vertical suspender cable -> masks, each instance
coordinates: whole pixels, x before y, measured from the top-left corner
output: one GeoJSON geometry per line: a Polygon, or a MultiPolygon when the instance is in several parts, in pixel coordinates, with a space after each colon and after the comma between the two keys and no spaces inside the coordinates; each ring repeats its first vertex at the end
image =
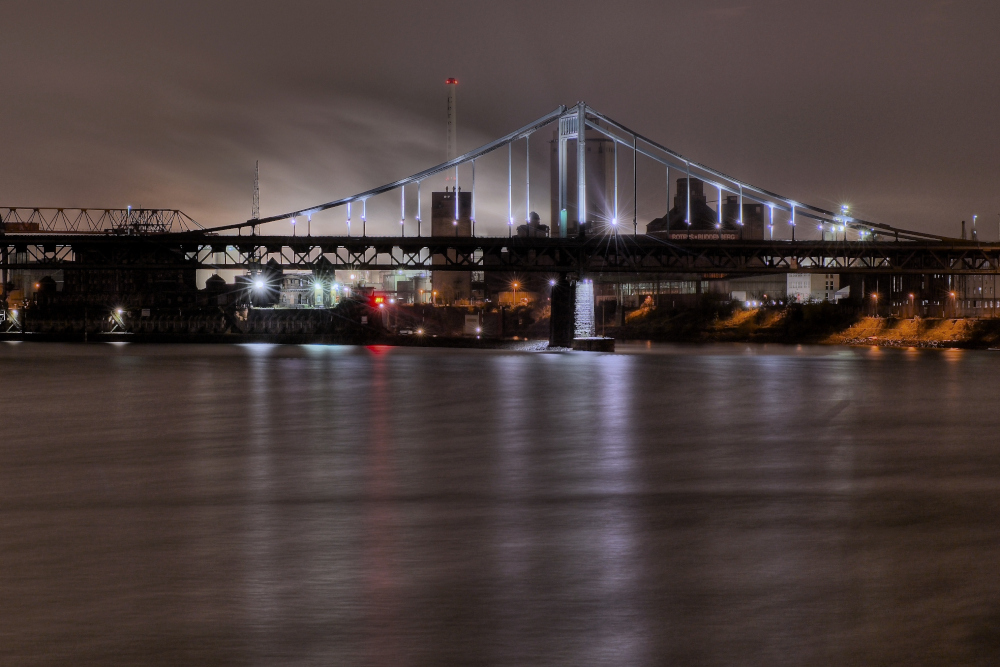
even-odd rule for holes
{"type": "Polygon", "coordinates": [[[401,188],[401,218],[400,222],[401,228],[401,237],[405,235],[405,184],[401,188]]]}
{"type": "Polygon", "coordinates": [[[508,142],[508,227],[509,237],[512,236],[512,161],[511,144],[508,142]]]}
{"type": "Polygon", "coordinates": [[[350,237],[351,215],[351,203],[352,202],[348,201],[347,206],[347,219],[346,223],[347,227],[347,236],[350,237]]]}
{"type": "Polygon", "coordinates": [[[687,208],[686,223],[689,227],[692,223],[691,216],[691,182],[690,162],[686,162],[687,174],[687,208]]]}
{"type": "Polygon", "coordinates": [[[718,190],[718,194],[717,209],[718,219],[719,239],[721,240],[722,231],[723,225],[723,217],[722,188],[721,183],[717,185],[718,190]]]}
{"type": "MultiPolygon", "coordinates": [[[[738,215],[738,223],[742,228],[744,224],[743,215],[743,198],[742,185],[739,185],[739,200],[738,204],[739,208],[738,215]]],[[[742,236],[742,230],[741,233],[742,236]]]]}
{"type": "Polygon", "coordinates": [[[418,203],[416,220],[417,220],[418,233],[418,237],[421,236],[421,191],[422,181],[418,181],[418,203]]]}
{"type": "Polygon", "coordinates": [[[637,137],[633,133],[633,216],[634,236],[637,236],[637,210],[638,206],[637,195],[637,137]]]}
{"type": "Polygon", "coordinates": [[[525,220],[526,224],[530,222],[530,142],[529,144],[530,134],[525,134],[526,150],[526,190],[525,201],[526,209],[525,207],[526,215],[525,220]]]}
{"type": "Polygon", "coordinates": [[[670,228],[670,212],[671,208],[670,193],[670,169],[669,165],[665,165],[666,169],[666,212],[665,216],[666,222],[666,227],[669,234],[670,228]]]}
{"type": "Polygon", "coordinates": [[[476,187],[475,166],[475,159],[471,160],[472,178],[471,207],[471,235],[475,237],[476,207],[476,192],[475,185],[476,187]]]}
{"type": "Polygon", "coordinates": [[[613,208],[612,225],[615,229],[612,231],[617,231],[619,212],[618,176],[618,141],[614,140],[613,162],[614,180],[614,193],[613,208]]]}

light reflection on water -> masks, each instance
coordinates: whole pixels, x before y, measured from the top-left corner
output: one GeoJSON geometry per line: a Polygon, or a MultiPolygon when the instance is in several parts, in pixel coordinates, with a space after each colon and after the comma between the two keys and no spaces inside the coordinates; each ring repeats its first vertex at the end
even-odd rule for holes
{"type": "Polygon", "coordinates": [[[1000,555],[1000,461],[995,386],[1000,360],[997,353],[731,345],[695,347],[623,345],[616,354],[291,346],[175,347],[0,345],[0,379],[7,390],[0,463],[0,663],[511,664],[876,664],[894,662],[986,664],[1000,652],[1000,584],[994,565],[1000,555]]]}

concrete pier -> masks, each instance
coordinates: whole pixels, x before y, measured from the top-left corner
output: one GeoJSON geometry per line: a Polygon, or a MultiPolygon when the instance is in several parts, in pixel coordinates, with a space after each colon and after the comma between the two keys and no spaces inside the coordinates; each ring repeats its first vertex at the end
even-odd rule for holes
{"type": "Polygon", "coordinates": [[[567,274],[561,274],[552,289],[550,307],[551,309],[549,347],[571,347],[574,336],[575,293],[574,288],[567,274]]]}

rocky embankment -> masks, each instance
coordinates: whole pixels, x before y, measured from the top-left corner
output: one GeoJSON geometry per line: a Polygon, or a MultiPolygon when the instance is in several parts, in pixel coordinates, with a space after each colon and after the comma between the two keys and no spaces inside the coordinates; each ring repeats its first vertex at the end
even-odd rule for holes
{"type": "Polygon", "coordinates": [[[744,342],[767,343],[820,343],[830,336],[848,328],[857,321],[856,316],[831,304],[750,309],[734,308],[727,305],[706,303],[702,307],[682,310],[645,308],[629,313],[623,326],[607,329],[607,334],[621,340],[649,340],[661,342],[744,342]]]}
{"type": "Polygon", "coordinates": [[[951,319],[912,319],[861,317],[831,304],[793,305],[785,308],[729,309],[717,306],[683,311],[668,311],[656,309],[641,309],[630,314],[623,326],[608,330],[608,334],[620,340],[649,340],[661,342],[746,342],[761,343],[871,345],[894,347],[942,348],[957,347],[976,349],[1000,347],[1000,320],[963,318],[951,319]]]}
{"type": "Polygon", "coordinates": [[[834,344],[859,345],[875,345],[887,347],[954,348],[986,349],[1000,346],[1000,322],[988,319],[959,318],[955,319],[923,319],[869,318],[860,319],[850,327],[827,338],[824,342],[834,344]]]}

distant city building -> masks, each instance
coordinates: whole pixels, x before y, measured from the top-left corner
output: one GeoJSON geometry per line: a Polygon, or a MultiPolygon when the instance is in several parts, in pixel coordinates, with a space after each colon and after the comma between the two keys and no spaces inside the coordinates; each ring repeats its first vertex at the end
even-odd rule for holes
{"type": "MultiPolygon", "coordinates": [[[[460,188],[456,191],[432,192],[432,236],[439,237],[447,236],[462,237],[472,237],[472,192],[463,192],[460,188]]],[[[434,303],[446,305],[469,303],[472,296],[472,273],[461,271],[432,271],[431,278],[434,303]]],[[[432,265],[439,265],[457,261],[456,251],[450,251],[449,257],[437,253],[432,258],[432,265]]]]}
{"type": "Polygon", "coordinates": [[[425,271],[418,271],[396,270],[381,273],[381,290],[395,299],[398,304],[422,304],[431,303],[432,297],[432,287],[430,275],[425,271]]]}
{"type": "MultiPolygon", "coordinates": [[[[303,273],[285,274],[282,279],[280,295],[280,305],[286,307],[305,306],[314,305],[316,300],[314,296],[313,281],[310,274],[303,273]]],[[[322,293],[319,298],[322,299],[322,293]]]]}
{"type": "Polygon", "coordinates": [[[764,275],[736,277],[721,281],[713,281],[709,288],[710,291],[722,293],[729,292],[731,300],[743,302],[749,301],[776,302],[783,302],[787,298],[787,280],[784,274],[766,274],[764,275]]]}
{"type": "Polygon", "coordinates": [[[786,275],[787,294],[788,300],[800,303],[810,303],[827,301],[836,302],[840,297],[836,294],[840,288],[839,283],[839,274],[820,274],[790,273],[786,275]]]}
{"type": "Polygon", "coordinates": [[[721,217],[718,200],[714,209],[710,206],[704,188],[704,182],[696,178],[690,178],[690,202],[688,190],[688,178],[677,178],[673,206],[667,214],[648,223],[647,234],[679,239],[725,240],[760,239],[765,238],[764,206],[757,202],[744,200],[741,215],[738,195],[723,194],[724,199],[721,203],[721,217]]]}
{"type": "Polygon", "coordinates": [[[740,215],[740,196],[731,194],[725,196],[723,203],[723,220],[730,228],[735,227],[739,232],[741,240],[760,240],[766,237],[766,228],[764,216],[764,205],[758,202],[744,199],[742,206],[742,215],[740,215]]]}
{"type": "Polygon", "coordinates": [[[529,221],[525,224],[517,226],[517,237],[529,238],[550,237],[550,227],[541,223],[539,215],[533,211],[529,214],[529,221]]]}

